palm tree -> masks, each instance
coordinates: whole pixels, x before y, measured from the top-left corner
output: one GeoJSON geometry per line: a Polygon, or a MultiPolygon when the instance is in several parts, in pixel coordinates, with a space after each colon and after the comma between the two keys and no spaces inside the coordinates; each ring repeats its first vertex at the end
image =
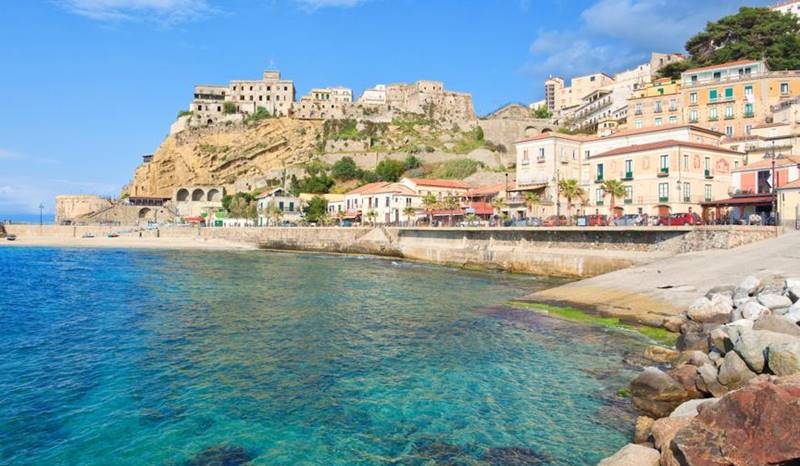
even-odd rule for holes
{"type": "Polygon", "coordinates": [[[375,226],[375,220],[377,216],[377,214],[375,210],[369,210],[366,215],[373,227],[375,226]]]}
{"type": "Polygon", "coordinates": [[[448,210],[448,224],[452,227],[453,211],[454,211],[460,208],[460,203],[459,199],[452,195],[446,197],[443,204],[445,209],[448,210]]]}
{"type": "Polygon", "coordinates": [[[529,212],[532,210],[533,206],[541,204],[541,198],[540,194],[531,192],[527,192],[525,195],[525,203],[527,208],[529,212]]]}
{"type": "Polygon", "coordinates": [[[429,226],[433,226],[432,212],[436,207],[438,205],[438,201],[436,197],[433,193],[428,193],[422,198],[422,202],[425,209],[429,216],[429,226]]]}
{"type": "Polygon", "coordinates": [[[625,196],[625,187],[622,182],[618,180],[611,179],[605,181],[602,186],[602,189],[611,196],[610,211],[612,217],[613,217],[615,208],[615,203],[617,198],[625,196]]]}
{"type": "Polygon", "coordinates": [[[571,212],[573,205],[573,200],[584,198],[586,194],[585,190],[581,188],[577,180],[573,179],[564,179],[559,182],[559,187],[560,195],[567,199],[568,216],[569,216],[571,222],[571,212]]]}
{"type": "Polygon", "coordinates": [[[406,217],[407,221],[407,225],[408,227],[411,223],[411,219],[416,215],[416,211],[413,207],[407,206],[403,211],[403,212],[406,217]]]}
{"type": "Polygon", "coordinates": [[[504,198],[496,197],[492,199],[491,204],[493,210],[498,211],[497,216],[499,216],[503,215],[502,210],[507,207],[507,204],[504,198]]]}

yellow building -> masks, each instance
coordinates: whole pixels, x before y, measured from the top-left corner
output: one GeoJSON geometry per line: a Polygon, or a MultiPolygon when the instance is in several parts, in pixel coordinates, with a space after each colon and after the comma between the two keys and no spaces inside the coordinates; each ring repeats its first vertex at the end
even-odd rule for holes
{"type": "Polygon", "coordinates": [[[723,133],[730,138],[750,135],[754,127],[768,122],[771,115],[770,108],[800,94],[800,71],[770,71],[764,61],[742,60],[723,64],[690,69],[682,73],[680,90],[683,110],[683,121],[723,133]]]}
{"type": "Polygon", "coordinates": [[[800,180],[798,180],[777,189],[777,204],[780,221],[785,227],[789,228],[800,229],[800,180]]]}
{"type": "Polygon", "coordinates": [[[665,78],[657,80],[638,91],[629,99],[628,110],[628,128],[636,129],[683,123],[681,90],[680,80],[665,78]]]}

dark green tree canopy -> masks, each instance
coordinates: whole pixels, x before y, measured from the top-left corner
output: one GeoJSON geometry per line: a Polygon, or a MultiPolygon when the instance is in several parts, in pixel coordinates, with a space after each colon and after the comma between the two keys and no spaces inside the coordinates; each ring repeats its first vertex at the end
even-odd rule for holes
{"type": "Polygon", "coordinates": [[[326,214],[327,210],[327,201],[323,197],[319,196],[314,196],[308,203],[304,209],[305,217],[306,221],[311,222],[320,222],[326,214]]]}
{"type": "Polygon", "coordinates": [[[757,60],[764,59],[771,70],[800,69],[800,22],[795,15],[782,13],[765,8],[742,7],[737,14],[724,17],[717,21],[707,23],[705,30],[697,34],[688,40],[685,46],[690,55],[687,60],[667,65],[658,72],[661,77],[678,77],[682,71],[692,67],[718,64],[745,59],[757,60]]]}

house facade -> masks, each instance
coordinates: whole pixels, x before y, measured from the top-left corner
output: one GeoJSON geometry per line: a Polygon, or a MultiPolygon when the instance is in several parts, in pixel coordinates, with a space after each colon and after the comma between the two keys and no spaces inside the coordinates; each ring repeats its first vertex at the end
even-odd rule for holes
{"type": "Polygon", "coordinates": [[[303,202],[299,197],[293,196],[286,190],[282,188],[277,188],[261,194],[257,198],[258,220],[258,226],[264,226],[278,224],[283,222],[296,223],[302,219],[303,213],[303,202]]]}

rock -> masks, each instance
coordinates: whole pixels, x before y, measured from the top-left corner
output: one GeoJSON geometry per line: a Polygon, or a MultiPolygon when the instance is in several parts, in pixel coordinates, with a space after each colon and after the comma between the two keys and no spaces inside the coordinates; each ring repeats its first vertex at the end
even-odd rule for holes
{"type": "Polygon", "coordinates": [[[713,287],[706,293],[705,297],[711,300],[713,296],[719,294],[727,296],[728,298],[732,298],[734,295],[737,287],[730,285],[722,285],[713,287]]]}
{"type": "Polygon", "coordinates": [[[681,316],[671,316],[664,319],[662,323],[662,327],[672,332],[676,333],[680,332],[681,327],[687,319],[681,316]]]}
{"type": "Polygon", "coordinates": [[[699,377],[696,366],[687,364],[671,369],[667,374],[683,386],[686,391],[687,395],[685,399],[701,398],[704,396],[697,387],[697,381],[699,377]]]}
{"type": "Polygon", "coordinates": [[[755,301],[755,299],[746,294],[742,294],[744,295],[735,295],[733,299],[733,302],[734,308],[740,308],[746,303],[751,301],[755,301]]]}
{"type": "Polygon", "coordinates": [[[794,303],[798,302],[800,299],[800,286],[796,286],[787,289],[786,296],[794,303]]]}
{"type": "Polygon", "coordinates": [[[715,295],[716,302],[705,298],[700,298],[693,303],[687,311],[687,316],[693,321],[701,323],[721,323],[728,322],[732,308],[732,302],[726,301],[722,295],[715,295]]]}
{"type": "Polygon", "coordinates": [[[652,426],[655,421],[653,418],[645,416],[639,416],[636,420],[635,430],[634,437],[634,443],[641,444],[649,442],[651,431],[652,426]]]}
{"type": "Polygon", "coordinates": [[[715,364],[717,367],[721,364],[724,357],[725,356],[718,351],[719,350],[713,349],[707,355],[711,363],[715,364]]]}
{"type": "Polygon", "coordinates": [[[734,343],[734,350],[747,364],[751,370],[757,373],[763,373],[766,361],[766,348],[772,344],[787,342],[789,343],[797,341],[797,338],[789,335],[763,330],[749,330],[743,329],[734,343]]]}
{"type": "Polygon", "coordinates": [[[660,460],[660,454],[657,450],[639,445],[633,444],[628,444],[612,456],[602,460],[598,464],[598,466],[659,466],[660,460]]]}
{"type": "Polygon", "coordinates": [[[701,406],[703,406],[709,403],[715,403],[720,398],[706,398],[702,399],[696,399],[687,401],[678,406],[670,415],[669,418],[680,417],[693,417],[697,415],[701,406]]]}
{"type": "Polygon", "coordinates": [[[787,376],[800,374],[800,341],[788,343],[788,342],[773,344],[769,346],[767,350],[768,356],[768,367],[771,372],[778,376],[787,376]]]}
{"type": "Polygon", "coordinates": [[[719,370],[718,381],[727,388],[734,390],[739,388],[746,384],[748,381],[756,376],[754,372],[750,370],[745,362],[736,352],[732,351],[726,355],[719,370]]]}
{"type": "Polygon", "coordinates": [[[744,319],[756,320],[762,316],[770,313],[769,308],[766,307],[755,301],[751,301],[744,304],[741,308],[741,317],[744,319]]]}
{"type": "Polygon", "coordinates": [[[702,330],[700,331],[691,330],[680,334],[676,342],[676,348],[680,351],[695,350],[707,353],[709,350],[708,334],[702,330]]]}
{"type": "Polygon", "coordinates": [[[758,291],[761,286],[761,280],[754,276],[748,276],[737,287],[736,291],[743,294],[752,295],[758,291]]]}
{"type": "Polygon", "coordinates": [[[718,368],[712,364],[706,364],[698,369],[698,373],[699,377],[697,383],[698,389],[705,393],[708,393],[715,397],[721,396],[730,391],[718,381],[718,368]]]}
{"type": "MultiPolygon", "coordinates": [[[[553,460],[548,455],[529,448],[511,447],[496,447],[487,449],[481,459],[490,466],[532,466],[548,464],[553,460]]],[[[459,462],[447,463],[448,464],[461,464],[459,462]]]]}
{"type": "Polygon", "coordinates": [[[719,327],[719,328],[712,330],[709,335],[709,343],[711,348],[718,350],[722,355],[732,350],[733,346],[732,340],[726,328],[724,327],[719,327]]]}
{"type": "Polygon", "coordinates": [[[758,302],[767,308],[772,310],[773,309],[788,307],[792,305],[792,301],[786,296],[779,294],[765,294],[763,293],[758,296],[758,302]]]}
{"type": "Polygon", "coordinates": [[[789,309],[788,313],[783,314],[783,317],[787,319],[796,323],[800,322],[800,307],[794,308],[794,307],[789,309]]]}
{"type": "Polygon", "coordinates": [[[799,288],[800,288],[800,277],[796,277],[792,278],[786,278],[784,281],[784,286],[786,289],[799,288]]]}
{"type": "Polygon", "coordinates": [[[755,330],[764,330],[800,337],[800,327],[790,319],[782,316],[774,315],[766,315],[755,321],[753,328],[755,330]]]}
{"type": "Polygon", "coordinates": [[[655,448],[662,451],[669,446],[676,433],[683,428],[688,426],[694,416],[690,416],[674,417],[670,416],[670,417],[659,419],[655,421],[651,429],[651,434],[653,438],[655,448]]]}
{"type": "Polygon", "coordinates": [[[662,371],[654,367],[648,367],[631,382],[630,388],[633,404],[640,410],[654,418],[666,417],[680,404],[691,397],[682,384],[662,371]]]}
{"type": "Polygon", "coordinates": [[[670,363],[674,361],[679,355],[677,351],[667,348],[661,346],[651,345],[645,349],[644,356],[651,361],[659,363],[670,363]]]}
{"type": "Polygon", "coordinates": [[[676,360],[674,360],[674,366],[677,367],[685,364],[689,364],[698,367],[710,362],[709,356],[705,353],[701,351],[693,350],[680,352],[676,360]]]}
{"type": "Polygon", "coordinates": [[[800,434],[797,428],[797,421],[800,417],[800,376],[779,379],[762,375],[740,390],[728,394],[712,406],[701,410],[700,414],[686,427],[677,432],[671,444],[671,449],[680,464],[701,466],[738,465],[771,465],[786,464],[800,457],[800,434]]]}
{"type": "Polygon", "coordinates": [[[729,328],[734,327],[740,327],[744,328],[751,329],[753,328],[754,322],[751,320],[742,318],[731,322],[725,326],[729,328]]]}

